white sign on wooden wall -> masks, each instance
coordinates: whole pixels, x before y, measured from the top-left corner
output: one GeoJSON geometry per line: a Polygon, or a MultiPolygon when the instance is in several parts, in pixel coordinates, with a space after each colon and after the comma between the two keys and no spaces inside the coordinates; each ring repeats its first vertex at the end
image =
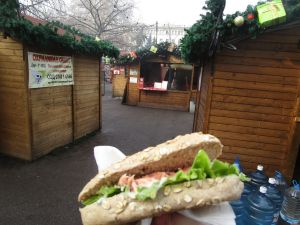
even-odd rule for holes
{"type": "Polygon", "coordinates": [[[68,56],[59,56],[42,54],[38,53],[28,52],[29,82],[29,88],[38,88],[55,86],[70,85],[74,85],[73,76],[73,68],[72,57],[68,56]]]}
{"type": "Polygon", "coordinates": [[[130,77],[130,83],[137,83],[137,77],[130,77]]]}

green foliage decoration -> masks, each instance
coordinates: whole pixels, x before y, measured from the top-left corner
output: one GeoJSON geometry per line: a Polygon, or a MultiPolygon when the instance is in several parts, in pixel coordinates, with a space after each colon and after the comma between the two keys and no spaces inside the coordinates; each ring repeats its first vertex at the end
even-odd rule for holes
{"type": "Polygon", "coordinates": [[[216,24],[219,12],[223,4],[224,4],[224,0],[208,0],[204,3],[207,5],[202,8],[207,11],[205,15],[201,14],[200,17],[201,17],[191,28],[186,30],[186,35],[182,38],[180,47],[181,49],[183,59],[188,62],[199,62],[203,57],[208,50],[212,37],[213,31],[217,28],[216,24]]]}
{"type": "Polygon", "coordinates": [[[170,48],[171,43],[167,42],[162,42],[155,45],[153,45],[157,48],[157,52],[155,52],[155,53],[149,50],[149,48],[142,48],[137,50],[137,54],[140,59],[143,60],[154,56],[158,56],[162,58],[166,58],[171,55],[181,58],[181,52],[178,46],[174,46],[174,48],[172,52],[168,51],[169,46],[170,48]]]}
{"type": "MultiPolygon", "coordinates": [[[[207,11],[205,15],[200,15],[201,18],[189,29],[186,30],[186,34],[181,40],[180,46],[182,54],[182,58],[187,62],[195,63],[200,61],[207,57],[207,53],[209,49],[210,44],[212,40],[213,33],[215,29],[219,29],[220,33],[220,38],[222,42],[247,36],[253,37],[254,38],[266,29],[261,28],[257,20],[258,16],[257,14],[256,7],[249,5],[244,12],[237,12],[231,15],[226,15],[221,24],[217,28],[216,24],[218,13],[222,5],[222,0],[207,0],[206,5],[203,9],[207,11]],[[244,25],[239,27],[235,26],[234,19],[238,16],[242,16],[244,19],[244,25]],[[254,15],[254,19],[249,19],[247,16],[252,13],[254,15]]],[[[287,14],[287,22],[290,22],[300,18],[300,0],[282,0],[287,14]]],[[[265,3],[265,1],[260,1],[257,5],[265,3]]]]}
{"type": "Polygon", "coordinates": [[[117,58],[119,54],[119,50],[111,43],[107,41],[96,41],[93,37],[83,34],[75,29],[64,25],[58,22],[51,22],[44,25],[41,24],[37,25],[33,25],[30,21],[18,16],[18,9],[19,5],[16,0],[1,0],[0,13],[0,31],[9,36],[30,46],[32,46],[47,50],[55,49],[60,49],[75,54],[86,55],[100,57],[104,55],[117,58]],[[62,35],[57,33],[58,28],[63,28],[66,32],[62,35]]]}
{"type": "Polygon", "coordinates": [[[133,57],[129,54],[123,54],[125,55],[121,55],[116,59],[112,61],[112,64],[119,65],[124,65],[129,64],[135,62],[136,62],[139,60],[135,57],[133,57]]]}
{"type": "Polygon", "coordinates": [[[159,57],[163,59],[167,59],[168,56],[174,56],[178,58],[181,58],[181,52],[178,46],[174,45],[174,47],[171,52],[170,50],[169,52],[169,48],[172,44],[168,42],[162,42],[160,43],[152,45],[158,49],[155,53],[151,51],[149,47],[140,48],[135,52],[136,56],[137,57],[133,57],[130,53],[124,55],[120,55],[118,59],[116,59],[113,63],[117,65],[123,65],[128,64],[134,62],[143,61],[150,58],[155,57],[159,57]]]}
{"type": "Polygon", "coordinates": [[[286,11],[288,17],[287,18],[288,21],[292,21],[298,18],[299,20],[300,16],[300,1],[298,0],[285,0],[284,3],[286,11]]]}

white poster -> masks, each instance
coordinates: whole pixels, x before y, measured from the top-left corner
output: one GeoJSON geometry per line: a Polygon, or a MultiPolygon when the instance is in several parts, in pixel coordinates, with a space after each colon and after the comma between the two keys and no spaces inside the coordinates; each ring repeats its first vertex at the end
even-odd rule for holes
{"type": "Polygon", "coordinates": [[[72,57],[68,56],[59,56],[42,54],[38,53],[28,52],[28,56],[29,78],[29,88],[38,88],[55,86],[70,85],[74,85],[73,76],[73,68],[72,57]]]}
{"type": "Polygon", "coordinates": [[[130,75],[133,76],[137,76],[138,74],[138,70],[136,69],[132,69],[131,67],[130,71],[130,75]]]}
{"type": "Polygon", "coordinates": [[[137,77],[130,77],[130,83],[137,83],[137,77]]]}

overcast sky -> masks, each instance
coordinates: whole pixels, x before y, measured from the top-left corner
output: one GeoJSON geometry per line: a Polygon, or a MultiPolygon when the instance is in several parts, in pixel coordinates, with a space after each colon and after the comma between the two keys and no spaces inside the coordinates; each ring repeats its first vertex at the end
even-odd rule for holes
{"type": "MultiPolygon", "coordinates": [[[[136,0],[136,15],[141,22],[148,24],[154,24],[157,20],[159,24],[171,24],[191,26],[193,24],[199,19],[202,11],[202,7],[204,6],[205,0],[136,0]]],[[[233,13],[237,11],[244,11],[248,4],[256,5],[259,0],[227,0],[226,8],[224,13],[227,14],[233,13]]]]}

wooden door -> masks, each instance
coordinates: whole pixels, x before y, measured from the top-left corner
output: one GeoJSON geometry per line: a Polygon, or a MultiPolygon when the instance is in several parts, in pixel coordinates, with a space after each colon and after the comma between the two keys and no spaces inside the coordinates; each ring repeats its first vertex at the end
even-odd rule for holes
{"type": "Polygon", "coordinates": [[[129,70],[128,82],[127,91],[127,104],[130,105],[137,105],[139,100],[139,94],[138,83],[140,75],[140,66],[137,64],[133,65],[130,65],[129,70]]]}
{"type": "Polygon", "coordinates": [[[73,138],[72,119],[72,86],[59,86],[57,87],[51,87],[34,89],[30,89],[30,102],[32,117],[32,136],[33,148],[32,157],[35,158],[46,154],[56,148],[67,144],[71,142],[73,138]]]}

